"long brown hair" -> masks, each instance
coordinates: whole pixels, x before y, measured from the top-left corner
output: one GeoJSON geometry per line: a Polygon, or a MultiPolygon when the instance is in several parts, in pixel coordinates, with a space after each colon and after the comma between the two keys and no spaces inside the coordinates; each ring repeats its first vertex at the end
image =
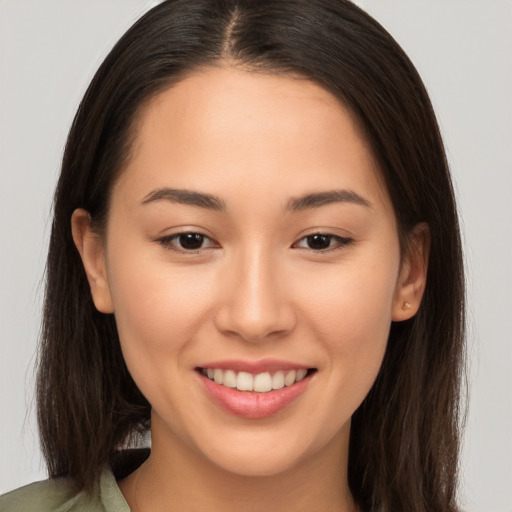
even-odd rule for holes
{"type": "Polygon", "coordinates": [[[112,456],[136,434],[149,429],[150,406],[133,381],[123,361],[114,316],[101,314],[94,308],[82,264],[71,237],[70,218],[75,208],[86,208],[100,231],[106,220],[111,187],[129,155],[139,111],[149,99],[195,69],[223,62],[257,71],[298,75],[320,84],[348,107],[364,132],[394,206],[402,245],[406,245],[408,233],[417,223],[426,222],[431,230],[431,245],[427,286],[421,306],[414,319],[392,325],[383,365],[373,388],[352,418],[349,461],[349,488],[363,510],[455,512],[460,418],[459,398],[464,359],[464,281],[457,213],[444,148],[429,97],[416,70],[397,43],[374,19],[346,0],[168,0],[146,13],[119,41],[102,64],[88,88],[70,130],[54,201],[54,215],[47,266],[45,305],[37,389],[39,424],[43,450],[51,477],[67,475],[81,488],[90,488],[112,456]]]}

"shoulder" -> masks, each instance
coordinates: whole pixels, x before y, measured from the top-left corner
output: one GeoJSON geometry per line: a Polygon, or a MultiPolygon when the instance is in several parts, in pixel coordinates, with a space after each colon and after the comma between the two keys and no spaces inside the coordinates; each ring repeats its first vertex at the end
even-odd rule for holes
{"type": "Polygon", "coordinates": [[[104,470],[95,488],[89,492],[77,492],[69,478],[58,478],[30,484],[0,496],[0,512],[131,512],[117,484],[117,480],[123,479],[133,471],[149,457],[150,449],[134,449],[132,450],[123,450],[115,454],[109,467],[104,470]]]}
{"type": "Polygon", "coordinates": [[[51,512],[65,510],[73,510],[65,505],[77,501],[81,493],[76,494],[70,481],[65,478],[57,478],[59,479],[36,482],[25,486],[0,496],[0,512],[26,512],[30,511],[39,512],[51,512]]]}
{"type": "Polygon", "coordinates": [[[106,512],[115,510],[117,512],[129,512],[129,508],[120,492],[114,477],[110,471],[104,471],[97,486],[90,492],[76,492],[70,479],[66,478],[60,478],[33,483],[0,496],[0,512],[106,512]]]}

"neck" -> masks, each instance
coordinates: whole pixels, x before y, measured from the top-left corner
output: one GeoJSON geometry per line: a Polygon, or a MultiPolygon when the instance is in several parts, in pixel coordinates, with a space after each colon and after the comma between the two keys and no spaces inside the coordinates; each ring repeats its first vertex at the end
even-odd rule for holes
{"type": "Polygon", "coordinates": [[[357,510],[350,493],[347,481],[348,443],[349,427],[318,452],[297,464],[277,474],[254,476],[241,475],[227,471],[209,461],[168,432],[164,435],[153,425],[151,456],[139,469],[119,484],[132,512],[186,512],[207,510],[211,512],[231,512],[243,510],[258,512],[279,512],[283,510],[328,512],[353,512],[357,510]]]}

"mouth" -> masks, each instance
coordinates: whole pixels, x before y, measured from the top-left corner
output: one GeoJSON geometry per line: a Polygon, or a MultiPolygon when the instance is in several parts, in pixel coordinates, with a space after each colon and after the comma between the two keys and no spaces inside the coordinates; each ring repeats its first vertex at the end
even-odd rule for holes
{"type": "Polygon", "coordinates": [[[255,364],[257,365],[218,363],[195,368],[196,372],[199,377],[207,396],[218,406],[226,412],[247,419],[261,419],[270,417],[284,410],[304,394],[318,369],[283,364],[279,369],[275,364],[269,365],[255,364]]]}
{"type": "Polygon", "coordinates": [[[294,385],[313,373],[317,370],[313,368],[307,369],[303,368],[280,370],[273,372],[265,372],[254,374],[243,371],[236,371],[233,369],[209,368],[198,368],[201,374],[217,384],[240,391],[246,391],[260,393],[266,393],[294,385]]]}

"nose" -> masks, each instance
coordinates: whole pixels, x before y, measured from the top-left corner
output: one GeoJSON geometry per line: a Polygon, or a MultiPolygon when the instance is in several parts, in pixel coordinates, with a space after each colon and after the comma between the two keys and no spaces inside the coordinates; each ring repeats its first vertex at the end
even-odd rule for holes
{"type": "Polygon", "coordinates": [[[296,316],[292,302],[286,298],[291,294],[287,288],[283,273],[279,271],[279,267],[272,258],[260,251],[240,258],[226,269],[222,282],[222,290],[219,303],[215,316],[216,327],[225,334],[234,335],[246,341],[256,342],[289,334],[296,326],[296,316]]]}

